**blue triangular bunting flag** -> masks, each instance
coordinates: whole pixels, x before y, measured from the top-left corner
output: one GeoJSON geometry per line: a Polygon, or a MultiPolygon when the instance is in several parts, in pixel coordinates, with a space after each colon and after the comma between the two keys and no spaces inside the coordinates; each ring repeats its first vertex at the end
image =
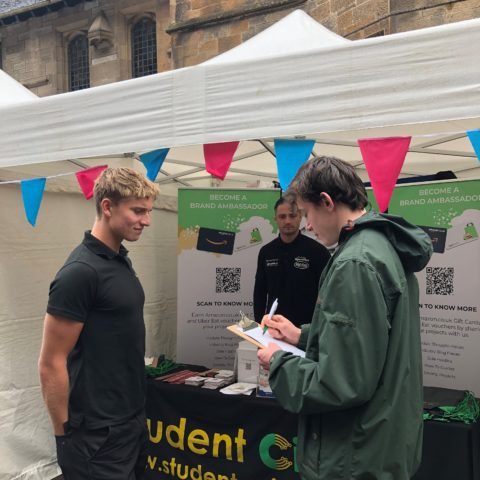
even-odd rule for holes
{"type": "Polygon", "coordinates": [[[471,130],[466,132],[474,150],[478,160],[480,160],[480,130],[476,129],[478,130],[471,130]]]}
{"type": "Polygon", "coordinates": [[[281,188],[285,191],[303,163],[308,160],[314,146],[316,140],[296,140],[274,139],[274,146],[277,164],[278,176],[281,188]]]}
{"type": "Polygon", "coordinates": [[[165,148],[156,150],[140,155],[139,160],[143,163],[147,170],[147,178],[152,181],[156,181],[155,180],[167,155],[169,151],[169,148],[165,148]]]}
{"type": "Polygon", "coordinates": [[[42,177],[40,178],[30,179],[21,181],[21,190],[25,212],[28,222],[33,226],[35,226],[37,217],[42,199],[46,182],[46,178],[42,177]]]}

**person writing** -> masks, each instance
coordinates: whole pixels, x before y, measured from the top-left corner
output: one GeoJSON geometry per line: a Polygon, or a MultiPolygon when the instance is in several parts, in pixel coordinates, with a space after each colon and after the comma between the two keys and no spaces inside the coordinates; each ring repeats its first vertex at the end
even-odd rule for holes
{"type": "Polygon", "coordinates": [[[258,358],[264,368],[269,368],[269,383],[278,401],[285,409],[299,414],[297,462],[302,480],[348,480],[352,479],[407,480],[414,474],[420,462],[422,441],[422,368],[418,284],[414,273],[426,267],[432,253],[431,241],[423,231],[399,217],[366,212],[367,196],[362,182],[350,165],[336,158],[318,157],[305,163],[297,174],[288,193],[293,195],[306,217],[307,225],[325,246],[339,243],[331,261],[322,274],[315,311],[311,323],[299,328],[283,315],[264,316],[262,323],[274,338],[284,340],[305,350],[306,356],[302,358],[283,351],[273,343],[258,351],[258,358]]]}
{"type": "Polygon", "coordinates": [[[95,479],[132,480],[141,478],[145,469],[148,435],[144,411],[145,401],[145,328],[143,315],[144,293],[122,241],[138,241],[144,229],[150,225],[153,203],[158,193],[158,187],[140,174],[128,168],[107,168],[95,182],[94,193],[97,215],[91,232],[86,232],[82,243],[74,249],[51,283],[39,362],[39,370],[42,393],[51,419],[56,440],[58,463],[66,480],[95,479]]]}
{"type": "Polygon", "coordinates": [[[277,298],[278,302],[277,312],[286,316],[297,326],[311,321],[317,295],[320,274],[330,258],[328,251],[318,242],[302,234],[299,229],[301,220],[301,213],[294,202],[282,197],[274,205],[276,223],[279,231],[278,237],[261,248],[258,255],[253,297],[254,301],[254,316],[256,321],[260,322],[264,314],[270,311],[273,303],[277,298]]]}

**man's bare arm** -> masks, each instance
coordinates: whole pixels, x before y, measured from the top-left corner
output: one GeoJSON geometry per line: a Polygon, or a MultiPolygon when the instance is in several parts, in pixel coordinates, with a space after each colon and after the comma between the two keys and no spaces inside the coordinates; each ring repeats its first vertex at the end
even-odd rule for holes
{"type": "Polygon", "coordinates": [[[45,317],[42,345],[38,365],[43,397],[53,424],[54,434],[58,436],[64,434],[63,424],[68,420],[68,400],[69,384],[67,368],[67,357],[75,345],[83,328],[83,323],[48,314],[45,317]]]}

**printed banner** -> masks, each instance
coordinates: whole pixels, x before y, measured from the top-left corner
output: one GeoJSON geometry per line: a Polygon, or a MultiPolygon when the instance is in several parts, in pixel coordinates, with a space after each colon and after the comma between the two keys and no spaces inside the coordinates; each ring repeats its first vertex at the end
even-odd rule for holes
{"type": "Polygon", "coordinates": [[[177,361],[186,363],[201,365],[211,368],[233,368],[236,347],[239,341],[225,329],[240,319],[240,310],[253,319],[253,288],[259,249],[277,235],[277,227],[274,221],[274,205],[280,195],[279,190],[178,189],[178,280],[177,361]]]}
{"type": "Polygon", "coordinates": [[[149,439],[146,478],[150,480],[160,479],[219,480],[299,480],[295,454],[297,442],[297,416],[282,409],[274,400],[241,395],[224,395],[201,388],[171,385],[152,380],[148,383],[146,408],[149,439]]]}
{"type": "Polygon", "coordinates": [[[477,372],[480,361],[480,271],[480,180],[460,181],[452,182],[426,183],[396,187],[390,202],[389,212],[403,217],[410,222],[420,226],[430,235],[433,243],[434,253],[427,267],[417,275],[420,289],[420,303],[424,377],[424,385],[462,390],[470,390],[480,397],[480,377],[477,372]]]}

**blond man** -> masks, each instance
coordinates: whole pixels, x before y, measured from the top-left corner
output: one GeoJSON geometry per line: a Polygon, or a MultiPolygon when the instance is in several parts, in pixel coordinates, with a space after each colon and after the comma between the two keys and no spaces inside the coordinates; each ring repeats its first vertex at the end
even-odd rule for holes
{"type": "Polygon", "coordinates": [[[138,240],[144,228],[150,225],[153,204],[159,188],[140,174],[128,168],[107,168],[97,180],[94,189],[96,217],[92,230],[86,232],[82,243],[74,249],[51,283],[39,363],[39,371],[43,396],[51,419],[56,440],[58,462],[66,480],[97,479],[133,480],[141,478],[145,469],[147,434],[144,411],[145,397],[144,357],[145,351],[145,328],[143,316],[144,292],[122,242],[138,240]]]}

